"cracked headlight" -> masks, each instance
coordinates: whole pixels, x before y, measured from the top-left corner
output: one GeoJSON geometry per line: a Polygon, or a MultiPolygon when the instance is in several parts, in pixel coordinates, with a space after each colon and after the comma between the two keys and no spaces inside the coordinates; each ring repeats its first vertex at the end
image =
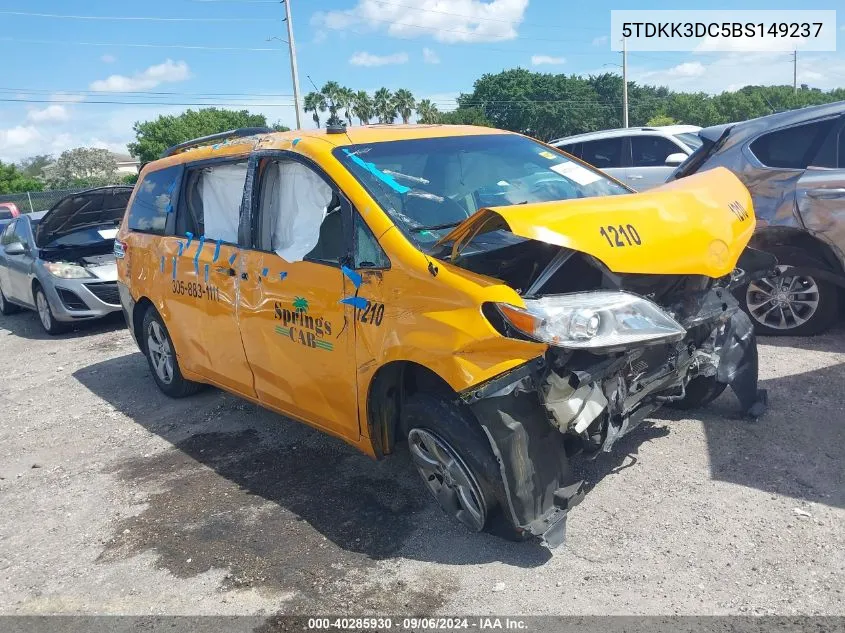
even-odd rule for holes
{"type": "Polygon", "coordinates": [[[91,278],[95,276],[81,266],[76,264],[65,262],[45,262],[44,267],[53,276],[65,279],[72,279],[91,278]]]}
{"type": "Polygon", "coordinates": [[[512,326],[532,339],[565,348],[591,350],[618,348],[681,340],[686,334],[686,330],[653,302],[629,293],[620,291],[597,291],[550,296],[525,300],[525,309],[501,303],[496,304],[503,316],[512,326]]]}

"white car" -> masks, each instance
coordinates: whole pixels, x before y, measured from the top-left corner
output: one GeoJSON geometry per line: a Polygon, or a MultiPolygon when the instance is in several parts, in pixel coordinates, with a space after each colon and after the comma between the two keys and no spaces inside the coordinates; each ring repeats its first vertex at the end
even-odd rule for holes
{"type": "Polygon", "coordinates": [[[702,128],[690,125],[672,125],[670,126],[621,128],[588,133],[552,140],[550,144],[591,164],[636,190],[649,189],[665,182],[674,169],[703,143],[696,133],[702,128]]]}

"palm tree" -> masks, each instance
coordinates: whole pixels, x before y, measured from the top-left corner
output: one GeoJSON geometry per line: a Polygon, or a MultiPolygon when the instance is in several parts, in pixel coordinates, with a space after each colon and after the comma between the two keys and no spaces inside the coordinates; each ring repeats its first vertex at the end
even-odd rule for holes
{"type": "Polygon", "coordinates": [[[362,125],[368,125],[370,119],[373,115],[373,103],[366,91],[360,90],[355,95],[352,110],[353,114],[357,117],[362,125]]]}
{"type": "Polygon", "coordinates": [[[349,126],[353,125],[352,116],[352,108],[355,101],[356,93],[348,87],[341,87],[337,97],[337,105],[344,110],[344,114],[349,126]]]}
{"type": "Polygon", "coordinates": [[[399,116],[402,118],[403,124],[408,124],[411,114],[415,107],[415,99],[412,93],[406,89],[398,89],[393,96],[393,102],[395,111],[398,111],[399,116]]]}
{"type": "Polygon", "coordinates": [[[337,115],[337,111],[341,106],[340,102],[343,88],[336,81],[327,81],[322,88],[321,92],[327,102],[330,115],[327,125],[338,125],[342,123],[341,119],[337,115]]]}
{"type": "Polygon", "coordinates": [[[307,112],[313,112],[312,117],[317,127],[320,128],[320,112],[325,112],[327,106],[325,97],[321,93],[315,92],[310,92],[304,96],[303,109],[307,112]]]}
{"type": "Polygon", "coordinates": [[[417,122],[423,124],[434,124],[439,122],[440,118],[440,113],[437,108],[437,106],[428,99],[423,99],[418,103],[416,108],[417,116],[417,122]]]}
{"type": "Polygon", "coordinates": [[[379,118],[379,122],[383,124],[392,124],[397,114],[395,104],[390,91],[386,88],[382,87],[374,93],[374,107],[375,113],[379,118]]]}

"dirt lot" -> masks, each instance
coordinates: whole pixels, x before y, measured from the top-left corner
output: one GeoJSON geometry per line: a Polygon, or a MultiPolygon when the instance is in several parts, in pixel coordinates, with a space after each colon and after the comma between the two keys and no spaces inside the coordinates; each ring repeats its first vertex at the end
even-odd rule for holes
{"type": "Polygon", "coordinates": [[[439,513],[403,459],[375,462],[328,437],[212,389],[185,401],[171,401],[157,391],[145,361],[118,319],[54,338],[44,336],[33,313],[0,318],[0,356],[4,369],[0,390],[0,613],[223,614],[323,613],[556,614],[845,614],[845,330],[812,339],[766,340],[761,348],[763,385],[770,390],[770,413],[756,424],[734,419],[730,393],[690,419],[669,412],[631,435],[614,452],[584,466],[592,490],[569,517],[567,545],[555,551],[468,533],[439,513]]]}

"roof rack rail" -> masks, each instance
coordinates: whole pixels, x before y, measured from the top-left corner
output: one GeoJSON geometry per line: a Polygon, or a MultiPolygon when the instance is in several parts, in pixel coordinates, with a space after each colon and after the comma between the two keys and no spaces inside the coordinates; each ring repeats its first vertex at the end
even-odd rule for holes
{"type": "Polygon", "coordinates": [[[224,140],[232,138],[239,138],[262,134],[272,133],[274,130],[268,127],[246,127],[227,131],[198,138],[175,145],[168,148],[161,154],[161,158],[165,158],[184,150],[206,144],[213,141],[224,140]]]}

